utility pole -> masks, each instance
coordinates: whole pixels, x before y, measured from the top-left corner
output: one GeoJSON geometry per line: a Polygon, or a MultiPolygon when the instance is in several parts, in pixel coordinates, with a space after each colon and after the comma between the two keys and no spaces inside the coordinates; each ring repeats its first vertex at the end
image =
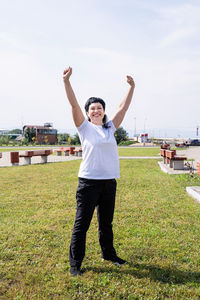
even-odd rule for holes
{"type": "Polygon", "coordinates": [[[22,137],[24,134],[23,130],[24,124],[24,120],[23,116],[21,116],[21,120],[22,132],[22,137]]]}
{"type": "Polygon", "coordinates": [[[197,125],[196,132],[197,137],[198,135],[199,129],[199,125],[197,125]]]}
{"type": "Polygon", "coordinates": [[[144,133],[145,135],[146,127],[146,122],[147,118],[145,118],[144,121],[144,133]]]}

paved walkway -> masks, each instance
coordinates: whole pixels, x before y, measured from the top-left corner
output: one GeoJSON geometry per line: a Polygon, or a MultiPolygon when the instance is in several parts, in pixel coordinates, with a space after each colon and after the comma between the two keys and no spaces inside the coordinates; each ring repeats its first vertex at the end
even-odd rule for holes
{"type": "Polygon", "coordinates": [[[192,197],[199,202],[200,202],[200,186],[189,186],[191,187],[186,187],[186,192],[192,197]]]}
{"type": "MultiPolygon", "coordinates": [[[[186,174],[184,173],[188,174],[187,173],[189,174],[190,172],[188,168],[186,167],[185,166],[184,170],[173,170],[173,168],[171,168],[167,165],[160,161],[158,163],[159,165],[161,170],[166,173],[171,175],[174,174],[186,174]]],[[[194,172],[196,172],[196,169],[194,169],[194,172]]]]}
{"type": "MultiPolygon", "coordinates": [[[[48,163],[59,162],[75,160],[80,160],[81,158],[82,157],[70,156],[63,156],[49,155],[47,161],[48,159],[48,163]]],[[[10,152],[4,152],[2,153],[2,157],[0,160],[0,167],[9,167],[13,165],[10,162],[10,152]]],[[[31,158],[31,164],[37,164],[41,163],[41,158],[40,156],[36,156],[31,158]]],[[[24,165],[24,159],[22,158],[20,158],[20,162],[19,165],[24,165]]],[[[18,151],[22,153],[25,151],[18,151]]]]}
{"type": "Polygon", "coordinates": [[[183,150],[179,150],[177,151],[177,155],[186,156],[188,160],[189,159],[194,159],[194,162],[193,162],[195,169],[196,167],[197,162],[200,162],[200,147],[198,146],[195,147],[190,147],[183,150]]]}
{"type": "MultiPolygon", "coordinates": [[[[179,155],[187,157],[187,159],[192,159],[195,161],[189,161],[192,165],[194,169],[194,172],[197,172],[197,162],[200,162],[200,147],[190,147],[183,150],[177,151],[177,155],[179,155]]],[[[200,202],[200,186],[188,186],[190,187],[186,187],[186,192],[187,192],[189,196],[193,197],[196,201],[200,202]]],[[[190,171],[185,168],[185,170],[174,170],[165,165],[163,162],[158,162],[160,166],[161,170],[169,174],[175,174],[190,173],[190,171]]]]}
{"type": "MultiPolygon", "coordinates": [[[[193,161],[189,161],[190,165],[193,167],[194,172],[197,172],[197,162],[200,162],[200,147],[190,147],[183,150],[177,150],[177,155],[179,156],[183,156],[187,157],[188,161],[189,159],[193,159],[193,161]]],[[[184,170],[174,170],[162,162],[159,162],[159,163],[161,170],[168,174],[177,174],[188,173],[190,172],[186,166],[184,170]]]]}

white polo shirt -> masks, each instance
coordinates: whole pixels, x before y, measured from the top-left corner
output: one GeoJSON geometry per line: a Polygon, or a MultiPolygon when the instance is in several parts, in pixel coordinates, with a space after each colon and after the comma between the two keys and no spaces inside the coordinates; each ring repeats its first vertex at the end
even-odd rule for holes
{"type": "Polygon", "coordinates": [[[79,136],[81,141],[83,154],[83,159],[81,163],[78,176],[82,178],[93,179],[112,179],[120,177],[119,170],[119,159],[117,145],[114,135],[116,129],[112,121],[106,122],[109,128],[105,128],[99,125],[94,125],[86,119],[81,125],[81,126],[77,128],[79,136]]]}

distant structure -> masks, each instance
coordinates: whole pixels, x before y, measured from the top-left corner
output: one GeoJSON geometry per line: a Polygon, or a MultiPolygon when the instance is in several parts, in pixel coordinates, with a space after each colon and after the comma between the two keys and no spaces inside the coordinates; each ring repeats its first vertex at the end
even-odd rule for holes
{"type": "Polygon", "coordinates": [[[0,130],[0,135],[7,135],[9,132],[9,130],[1,129],[0,130]]]}
{"type": "Polygon", "coordinates": [[[0,136],[6,136],[10,138],[12,140],[16,140],[20,138],[21,136],[21,134],[17,133],[10,133],[10,130],[0,129],[0,136]]]}
{"type": "Polygon", "coordinates": [[[44,126],[32,125],[24,125],[23,128],[23,136],[25,135],[25,131],[28,129],[30,129],[34,130],[35,134],[35,141],[39,143],[40,144],[47,144],[45,143],[51,144],[55,144],[57,141],[57,130],[53,128],[53,124],[51,123],[44,123],[44,126]]]}
{"type": "Polygon", "coordinates": [[[140,133],[139,141],[142,143],[146,143],[148,140],[148,133],[142,133],[141,135],[140,133]]]}

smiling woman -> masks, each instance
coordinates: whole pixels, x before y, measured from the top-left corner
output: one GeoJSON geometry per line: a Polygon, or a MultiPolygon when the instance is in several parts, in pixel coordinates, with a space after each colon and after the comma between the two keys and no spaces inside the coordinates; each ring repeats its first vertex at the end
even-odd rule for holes
{"type": "Polygon", "coordinates": [[[73,231],[71,241],[69,257],[71,267],[70,271],[71,275],[76,276],[82,274],[80,269],[85,253],[86,234],[91,222],[95,207],[97,207],[97,211],[99,230],[99,241],[101,248],[102,258],[111,262],[117,265],[122,265],[127,262],[117,256],[113,243],[113,237],[112,224],[115,204],[116,184],[115,178],[119,178],[119,160],[117,146],[114,134],[115,131],[120,125],[131,102],[135,85],[132,77],[127,76],[127,81],[130,86],[128,93],[122,102],[120,103],[119,108],[112,120],[108,121],[105,114],[105,103],[102,99],[94,97],[89,98],[85,104],[85,108],[88,120],[85,119],[76,98],[70,83],[69,79],[72,73],[72,69],[70,67],[63,72],[63,78],[67,97],[72,107],[72,115],[80,137],[83,153],[83,159],[79,171],[79,182],[76,195],[77,205],[76,217],[73,231]]]}
{"type": "Polygon", "coordinates": [[[88,99],[85,105],[85,110],[88,117],[88,121],[96,125],[102,126],[105,128],[107,127],[106,122],[108,121],[107,117],[105,113],[105,105],[106,107],[104,100],[103,100],[100,98],[94,97],[92,97],[88,99]]]}
{"type": "Polygon", "coordinates": [[[93,124],[98,125],[102,125],[105,113],[104,112],[105,108],[105,104],[103,100],[99,98],[93,97],[91,98],[89,98],[85,105],[86,115],[87,113],[88,119],[88,120],[92,122],[93,124]]]}

